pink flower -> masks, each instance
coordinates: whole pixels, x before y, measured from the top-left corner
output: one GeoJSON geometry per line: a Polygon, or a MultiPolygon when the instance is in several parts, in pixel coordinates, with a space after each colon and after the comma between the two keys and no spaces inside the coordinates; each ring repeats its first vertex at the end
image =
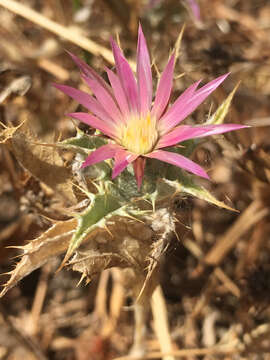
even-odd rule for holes
{"type": "Polygon", "coordinates": [[[200,166],[184,156],[170,151],[163,150],[164,148],[173,146],[183,141],[222,133],[243,128],[244,126],[236,124],[206,125],[200,126],[180,125],[180,123],[196,109],[226,78],[228,74],[223,75],[203,86],[198,89],[199,81],[187,88],[172,105],[168,106],[172,88],[175,58],[174,53],[170,58],[166,67],[161,76],[153,103],[152,102],[152,75],[149,55],[146,43],[141,27],[139,25],[137,51],[137,69],[135,78],[131,68],[123,54],[115,42],[111,39],[111,44],[115,60],[116,73],[109,69],[106,69],[110,85],[91,68],[78,58],[71,54],[70,55],[81,70],[82,77],[93,92],[94,96],[65,85],[54,84],[54,86],[77,101],[91,112],[74,112],[68,115],[100,131],[111,140],[108,143],[93,151],[86,159],[82,166],[83,168],[114,157],[114,166],[112,174],[112,179],[117,176],[132,162],[139,189],[143,178],[146,159],[152,158],[172,164],[204,178],[209,178],[206,172],[200,166]]]}

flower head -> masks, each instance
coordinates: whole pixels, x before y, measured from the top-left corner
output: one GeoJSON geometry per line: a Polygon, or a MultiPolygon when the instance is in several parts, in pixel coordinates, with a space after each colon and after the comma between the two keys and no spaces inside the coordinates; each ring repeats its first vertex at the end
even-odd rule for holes
{"type": "Polygon", "coordinates": [[[206,172],[197,164],[182,155],[162,149],[177,144],[185,140],[223,133],[245,127],[237,124],[205,125],[199,126],[179,125],[188,116],[225,80],[228,74],[219,77],[198,89],[200,80],[193,84],[182,93],[171,106],[168,106],[172,88],[175,58],[174,53],[170,58],[161,76],[154,101],[152,101],[152,75],[149,55],[146,43],[141,27],[139,25],[138,38],[136,79],[129,64],[117,44],[111,39],[111,44],[115,61],[116,73],[106,68],[109,84],[90,67],[74,55],[70,54],[81,71],[82,77],[93,92],[94,96],[68,86],[55,84],[56,87],[77,101],[90,111],[90,113],[84,112],[71,113],[70,116],[83,122],[100,131],[106,136],[110,138],[109,142],[92,152],[83,163],[83,167],[89,166],[107,159],[114,158],[113,179],[118,175],[132,162],[138,186],[141,186],[144,172],[145,160],[151,157],[172,164],[201,177],[208,178],[206,172]]]}

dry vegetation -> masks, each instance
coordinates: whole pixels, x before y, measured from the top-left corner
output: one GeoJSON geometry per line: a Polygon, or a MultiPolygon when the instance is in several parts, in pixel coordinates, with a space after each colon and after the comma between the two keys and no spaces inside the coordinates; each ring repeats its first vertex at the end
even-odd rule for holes
{"type": "MultiPolygon", "coordinates": [[[[69,218],[68,208],[72,202],[72,193],[68,190],[69,183],[60,180],[68,178],[69,173],[57,173],[57,166],[71,160],[74,154],[66,152],[60,155],[54,151],[54,168],[47,167],[46,182],[32,153],[35,142],[49,142],[74,135],[74,126],[65,114],[76,109],[77,104],[51,86],[52,82],[66,83],[83,88],[79,73],[65,51],[69,50],[80,56],[101,73],[104,65],[113,66],[109,43],[110,35],[119,34],[122,48],[130,59],[134,61],[138,21],[141,21],[156,67],[161,71],[184,23],[186,23],[176,73],[185,75],[175,81],[175,96],[193,81],[203,78],[205,82],[230,70],[230,78],[191,116],[198,124],[207,118],[210,104],[214,110],[241,80],[227,118],[227,122],[249,124],[255,127],[204,142],[194,156],[209,172],[213,182],[204,184],[219,198],[240,212],[230,212],[190,198],[180,199],[176,205],[178,238],[173,239],[162,265],[160,274],[166,307],[161,293],[153,307],[155,322],[150,312],[144,337],[147,349],[146,358],[162,358],[161,352],[166,335],[157,336],[166,326],[167,311],[172,346],[170,356],[162,356],[166,360],[185,358],[190,360],[201,359],[243,359],[270,360],[270,224],[269,220],[270,184],[270,101],[270,3],[266,0],[198,0],[201,8],[201,22],[195,21],[181,0],[156,1],[151,8],[147,1],[125,0],[31,0],[17,1],[36,12],[21,10],[17,3],[7,0],[0,0],[0,119],[1,123],[0,172],[0,273],[11,271],[19,251],[11,247],[24,245],[47,230],[51,223],[69,218]],[[18,126],[27,120],[33,141],[26,146],[16,134],[18,126]],[[47,174],[54,170],[49,181],[47,174]],[[55,177],[60,179],[54,187],[55,177]]],[[[131,299],[126,297],[122,274],[117,268],[98,274],[88,286],[76,285],[81,277],[76,273],[64,270],[55,273],[63,258],[59,257],[31,273],[1,299],[0,310],[0,359],[105,360],[126,355],[131,347],[134,325],[131,299]]],[[[8,280],[8,274],[1,277],[2,285],[8,280]]]]}

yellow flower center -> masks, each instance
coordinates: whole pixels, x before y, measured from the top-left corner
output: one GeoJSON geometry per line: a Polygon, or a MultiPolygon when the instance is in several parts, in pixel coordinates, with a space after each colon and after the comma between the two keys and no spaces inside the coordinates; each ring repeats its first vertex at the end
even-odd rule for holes
{"type": "Polygon", "coordinates": [[[152,151],[157,141],[158,137],[158,133],[156,127],[156,120],[148,114],[146,117],[135,117],[128,120],[127,124],[122,127],[121,132],[121,145],[130,151],[136,154],[140,154],[140,155],[148,153],[152,151]]]}

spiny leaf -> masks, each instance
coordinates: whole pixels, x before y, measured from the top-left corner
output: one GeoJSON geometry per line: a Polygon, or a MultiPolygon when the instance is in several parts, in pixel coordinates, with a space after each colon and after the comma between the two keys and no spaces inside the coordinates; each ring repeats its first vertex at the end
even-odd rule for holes
{"type": "Polygon", "coordinates": [[[236,91],[239,86],[240,82],[238,82],[238,83],[233,90],[224,101],[218,108],[215,113],[211,116],[205,124],[222,124],[229,110],[229,108],[231,104],[231,102],[236,91]]]}
{"type": "Polygon", "coordinates": [[[106,139],[103,138],[98,136],[88,135],[82,132],[81,130],[77,129],[77,132],[76,137],[70,138],[65,140],[60,143],[57,143],[61,146],[62,145],[68,148],[68,147],[72,147],[84,149],[95,149],[107,143],[106,139]]]}
{"type": "Polygon", "coordinates": [[[31,125],[26,122],[15,131],[11,139],[14,155],[24,168],[28,170],[31,174],[54,190],[56,195],[60,194],[64,198],[69,200],[73,204],[77,201],[72,189],[73,177],[71,172],[65,167],[62,159],[56,150],[49,146],[38,145],[36,137],[31,129],[31,125]]]}
{"type": "Polygon", "coordinates": [[[182,175],[181,180],[178,180],[172,181],[165,179],[163,179],[164,182],[171,187],[177,192],[180,192],[188,194],[198,198],[199,199],[204,200],[219,207],[224,208],[231,211],[237,211],[223,202],[218,200],[206,189],[202,186],[194,183],[191,177],[183,176],[182,175]]]}
{"type": "Polygon", "coordinates": [[[106,193],[100,194],[90,194],[91,202],[87,209],[83,213],[78,216],[78,226],[75,233],[72,238],[69,245],[68,249],[62,264],[60,268],[62,268],[78,246],[79,246],[85,237],[94,229],[98,227],[105,227],[106,223],[106,216],[111,215],[117,215],[114,210],[120,209],[121,205],[118,199],[110,194],[106,193]]]}
{"type": "Polygon", "coordinates": [[[60,254],[64,253],[67,248],[72,235],[74,232],[77,225],[77,219],[72,219],[67,221],[61,221],[57,223],[39,237],[31,241],[26,245],[22,247],[19,247],[23,252],[21,259],[13,270],[10,272],[11,276],[0,294],[0,297],[4,296],[6,292],[17,284],[22,279],[36,269],[44,265],[47,261],[60,254]]]}

